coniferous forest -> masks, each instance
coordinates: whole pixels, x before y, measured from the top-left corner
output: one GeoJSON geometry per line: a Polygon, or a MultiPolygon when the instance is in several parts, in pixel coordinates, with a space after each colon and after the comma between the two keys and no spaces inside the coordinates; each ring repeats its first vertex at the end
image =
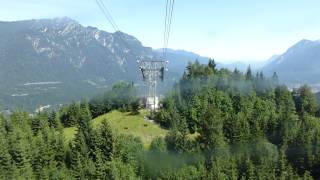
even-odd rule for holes
{"type": "Polygon", "coordinates": [[[265,77],[263,72],[254,72],[249,68],[244,74],[238,70],[217,69],[214,60],[209,60],[209,64],[191,63],[187,66],[184,74],[169,93],[161,100],[161,109],[148,117],[169,131],[166,137],[153,138],[150,146],[146,148],[140,138],[129,135],[120,135],[114,132],[106,120],[97,128],[93,128],[90,122],[93,118],[116,109],[120,111],[138,113],[143,106],[133,84],[121,82],[114,85],[112,89],[88,101],[75,102],[65,105],[56,111],[40,112],[31,116],[26,112],[18,111],[9,116],[0,116],[0,179],[219,179],[320,179],[320,113],[315,94],[306,86],[291,91],[285,86],[279,83],[277,73],[270,77],[265,77]],[[76,135],[71,141],[66,142],[63,129],[68,127],[77,127],[76,135]]]}

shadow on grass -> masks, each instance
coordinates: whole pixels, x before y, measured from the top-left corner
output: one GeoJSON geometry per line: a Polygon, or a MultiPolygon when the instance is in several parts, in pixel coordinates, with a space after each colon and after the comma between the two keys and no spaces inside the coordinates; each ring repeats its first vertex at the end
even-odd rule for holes
{"type": "Polygon", "coordinates": [[[132,111],[128,114],[126,115],[129,116],[139,115],[141,113],[138,111],[132,111]]]}

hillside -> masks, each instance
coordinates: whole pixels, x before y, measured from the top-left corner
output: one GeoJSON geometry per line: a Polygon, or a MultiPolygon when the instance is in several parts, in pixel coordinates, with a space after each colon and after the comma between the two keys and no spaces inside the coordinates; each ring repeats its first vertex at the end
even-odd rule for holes
{"type": "Polygon", "coordinates": [[[288,49],[285,53],[279,56],[274,56],[273,60],[268,63],[263,69],[263,71],[270,75],[274,72],[277,72],[280,80],[286,83],[293,84],[301,84],[305,83],[312,84],[320,84],[320,68],[319,70],[320,64],[320,41],[302,40],[296,44],[288,49]]]}
{"type": "MultiPolygon", "coordinates": [[[[92,125],[94,129],[98,128],[104,120],[108,121],[114,133],[119,134],[132,135],[141,138],[142,142],[144,143],[145,147],[148,147],[153,139],[157,137],[163,137],[167,134],[167,130],[161,128],[159,125],[145,119],[144,115],[145,116],[148,112],[143,109],[139,115],[133,115],[128,112],[122,112],[115,110],[100,116],[92,120],[92,125]]],[[[67,142],[73,139],[76,133],[77,129],[74,127],[64,128],[64,133],[66,142],[67,142]]]]}
{"type": "MultiPolygon", "coordinates": [[[[168,49],[167,52],[167,59],[171,60],[169,66],[170,68],[179,73],[180,73],[184,72],[185,68],[188,64],[190,62],[195,62],[195,60],[197,60],[202,64],[207,64],[210,57],[201,56],[201,55],[191,52],[183,50],[178,50],[168,49]]],[[[238,62],[226,63],[222,63],[219,61],[220,62],[216,62],[217,68],[224,68],[228,69],[232,71],[236,68],[241,71],[246,71],[249,65],[248,63],[238,62]]],[[[154,51],[159,55],[157,56],[161,56],[163,52],[162,49],[158,49],[154,51]]],[[[256,64],[253,64],[252,69],[258,69],[259,67],[258,63],[254,63],[256,64]]]]}
{"type": "MultiPolygon", "coordinates": [[[[196,60],[197,60],[201,63],[207,64],[209,58],[208,57],[204,57],[194,53],[182,50],[178,50],[168,49],[167,52],[167,59],[171,60],[170,61],[170,67],[178,72],[182,73],[189,62],[193,62],[196,60]]],[[[158,49],[154,51],[159,55],[157,56],[162,56],[163,51],[162,49],[158,49]]]]}
{"type": "MultiPolygon", "coordinates": [[[[139,56],[151,58],[156,55],[152,49],[143,46],[141,42],[134,37],[121,32],[109,33],[98,29],[94,27],[84,27],[76,21],[66,18],[31,20],[8,22],[0,22],[0,105],[1,109],[13,109],[20,108],[28,110],[32,110],[41,105],[56,105],[88,97],[104,90],[115,82],[122,80],[136,83],[141,86],[140,75],[136,61],[139,56]]],[[[166,73],[171,78],[178,75],[174,69],[166,73]]],[[[170,79],[166,79],[168,88],[173,83],[170,79]]]]}
{"type": "MultiPolygon", "coordinates": [[[[0,22],[0,111],[8,109],[13,110],[21,109],[32,111],[41,106],[56,107],[62,104],[72,101],[90,97],[105,90],[117,81],[123,81],[134,82],[140,90],[144,87],[136,61],[138,57],[151,58],[160,58],[162,55],[162,49],[154,50],[151,48],[143,46],[141,42],[133,36],[120,32],[110,33],[91,26],[86,27],[72,19],[65,17],[64,18],[29,20],[9,22],[0,22]]],[[[165,81],[159,87],[158,92],[163,94],[169,90],[172,85],[176,82],[183,73],[188,62],[194,62],[196,58],[202,63],[207,63],[208,58],[188,51],[168,49],[167,60],[169,60],[168,69],[165,76],[165,81]]],[[[235,67],[245,70],[247,65],[237,63],[231,64],[225,64],[217,63],[217,67],[222,68],[234,69],[235,67]]]]}
{"type": "Polygon", "coordinates": [[[255,179],[273,177],[280,179],[319,179],[320,175],[318,166],[320,162],[319,146],[320,118],[317,109],[314,95],[310,89],[306,87],[299,88],[297,93],[293,93],[284,86],[278,86],[278,82],[274,79],[262,76],[245,75],[238,72],[216,69],[212,64],[204,65],[193,63],[171,93],[162,100],[162,106],[154,115],[154,121],[169,130],[164,130],[157,125],[144,119],[146,111],[142,111],[138,115],[117,111],[116,109],[126,110],[127,102],[117,102],[120,98],[112,99],[104,99],[105,103],[99,104],[108,110],[109,100],[123,106],[114,106],[112,110],[92,120],[91,115],[96,110],[91,108],[88,102],[74,102],[69,105],[62,106],[58,112],[40,112],[31,116],[26,112],[17,112],[10,116],[0,116],[0,173],[0,179],[70,179],[132,179],[184,179],[224,179],[230,177],[237,179],[255,179]],[[102,123],[104,119],[110,123],[102,123]],[[93,128],[89,126],[90,121],[93,128]]]}

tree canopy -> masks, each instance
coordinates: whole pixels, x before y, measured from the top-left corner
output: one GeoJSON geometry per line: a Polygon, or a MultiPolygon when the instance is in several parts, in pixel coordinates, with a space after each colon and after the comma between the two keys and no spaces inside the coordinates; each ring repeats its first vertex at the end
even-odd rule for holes
{"type": "Polygon", "coordinates": [[[320,179],[320,130],[319,107],[315,96],[307,85],[290,92],[286,86],[280,84],[276,74],[269,78],[261,72],[254,73],[249,66],[247,72],[243,73],[238,70],[217,69],[213,58],[207,65],[197,62],[189,63],[183,76],[162,100],[160,110],[151,117],[170,132],[164,137],[157,137],[152,140],[150,147],[146,148],[140,139],[131,135],[119,134],[112,129],[105,119],[98,128],[93,128],[91,124],[92,118],[108,112],[114,109],[136,112],[141,107],[133,84],[121,82],[116,84],[105,93],[97,96],[89,101],[74,102],[63,106],[57,111],[49,112],[40,112],[31,116],[25,112],[15,112],[9,117],[0,116],[0,179],[220,179],[320,179]],[[64,128],[77,128],[74,139],[66,141],[64,135],[64,128]]]}

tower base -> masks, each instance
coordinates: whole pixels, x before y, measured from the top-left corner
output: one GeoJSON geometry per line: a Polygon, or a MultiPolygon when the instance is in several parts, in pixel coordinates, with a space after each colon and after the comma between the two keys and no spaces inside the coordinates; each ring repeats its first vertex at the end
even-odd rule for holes
{"type": "Polygon", "coordinates": [[[156,95],[156,97],[147,97],[146,100],[146,108],[150,110],[155,110],[159,109],[159,99],[156,95]]]}

